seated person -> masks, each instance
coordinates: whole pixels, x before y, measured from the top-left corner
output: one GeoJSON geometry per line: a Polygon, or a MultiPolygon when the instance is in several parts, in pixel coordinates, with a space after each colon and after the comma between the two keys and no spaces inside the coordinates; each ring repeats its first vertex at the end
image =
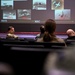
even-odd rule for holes
{"type": "Polygon", "coordinates": [[[7,36],[6,34],[6,38],[16,38],[14,39],[18,38],[18,36],[14,34],[15,30],[14,27],[10,26],[9,25],[7,36]]]}
{"type": "Polygon", "coordinates": [[[66,32],[66,33],[68,36],[67,40],[68,39],[75,39],[75,31],[72,29],[68,29],[66,32]]]}
{"type": "Polygon", "coordinates": [[[43,70],[44,74],[45,75],[75,75],[75,53],[74,55],[75,49],[72,50],[70,49],[65,50],[67,49],[64,50],[60,52],[62,53],[58,53],[54,52],[49,54],[46,59],[43,70]]]}
{"type": "Polygon", "coordinates": [[[45,22],[45,26],[44,24],[45,29],[44,36],[43,37],[38,39],[37,42],[55,42],[64,43],[65,45],[65,41],[63,39],[59,38],[56,37],[54,33],[55,33],[56,26],[56,22],[54,20],[50,19],[49,19],[45,22]]]}
{"type": "Polygon", "coordinates": [[[13,67],[9,64],[8,63],[0,62],[0,75],[15,75],[13,67]]]}
{"type": "Polygon", "coordinates": [[[36,35],[35,39],[37,40],[39,38],[43,37],[45,31],[44,26],[45,25],[41,25],[40,29],[40,33],[36,35]]]}

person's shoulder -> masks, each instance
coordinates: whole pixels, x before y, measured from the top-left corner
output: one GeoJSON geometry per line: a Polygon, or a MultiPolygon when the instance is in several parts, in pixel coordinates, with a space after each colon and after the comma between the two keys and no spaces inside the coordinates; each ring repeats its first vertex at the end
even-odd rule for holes
{"type": "Polygon", "coordinates": [[[40,33],[35,36],[37,37],[41,36],[40,35],[40,33]]]}
{"type": "Polygon", "coordinates": [[[12,34],[8,33],[7,36],[12,36],[12,34]]]}
{"type": "Polygon", "coordinates": [[[64,39],[56,37],[53,37],[55,38],[51,41],[54,42],[65,43],[64,39]]]}
{"type": "Polygon", "coordinates": [[[65,45],[66,48],[67,46],[65,42],[64,39],[60,38],[55,38],[56,40],[52,42],[64,43],[65,45]]]}
{"type": "Polygon", "coordinates": [[[35,39],[38,40],[36,39],[40,38],[40,33],[36,35],[35,39]]]}
{"type": "Polygon", "coordinates": [[[36,42],[43,42],[43,38],[38,38],[36,42]]]}
{"type": "Polygon", "coordinates": [[[56,38],[58,42],[65,43],[64,39],[60,38],[56,38]]]}

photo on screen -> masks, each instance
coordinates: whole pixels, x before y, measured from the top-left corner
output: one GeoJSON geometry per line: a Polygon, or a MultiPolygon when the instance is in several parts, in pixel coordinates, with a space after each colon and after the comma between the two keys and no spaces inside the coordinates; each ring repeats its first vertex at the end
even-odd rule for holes
{"type": "Polygon", "coordinates": [[[14,4],[13,2],[15,1],[11,0],[1,0],[1,9],[13,9],[13,5],[14,7],[13,3],[14,4]]]}
{"type": "Polygon", "coordinates": [[[31,20],[31,10],[29,9],[18,9],[18,19],[31,20]]]}
{"type": "Polygon", "coordinates": [[[3,19],[16,19],[16,10],[3,10],[3,19]]]}
{"type": "Polygon", "coordinates": [[[71,18],[71,10],[69,9],[65,9],[63,10],[55,10],[55,20],[70,20],[71,18]]]}
{"type": "Polygon", "coordinates": [[[46,10],[47,9],[46,6],[47,3],[46,0],[33,0],[33,9],[38,10],[46,10]]]}
{"type": "Polygon", "coordinates": [[[16,1],[28,1],[26,0],[13,0],[16,1]]]}
{"type": "Polygon", "coordinates": [[[51,0],[51,9],[54,10],[64,9],[64,0],[51,0]]]}
{"type": "Polygon", "coordinates": [[[26,23],[32,24],[30,23],[34,24],[32,23],[36,24],[36,23],[40,24],[44,24],[46,20],[50,18],[55,20],[57,24],[61,24],[65,23],[69,24],[68,23],[72,24],[74,23],[75,25],[75,12],[74,8],[75,4],[75,0],[70,0],[72,1],[66,0],[0,0],[1,5],[0,6],[1,7],[0,10],[0,23],[24,23],[28,24],[26,23]]]}

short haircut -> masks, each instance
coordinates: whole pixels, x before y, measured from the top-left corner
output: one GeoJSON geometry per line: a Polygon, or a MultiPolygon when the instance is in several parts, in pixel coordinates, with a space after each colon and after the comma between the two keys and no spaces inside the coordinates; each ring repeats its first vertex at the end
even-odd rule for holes
{"type": "Polygon", "coordinates": [[[40,28],[41,33],[44,33],[45,31],[44,25],[41,25],[40,28]]]}
{"type": "Polygon", "coordinates": [[[8,28],[8,32],[11,28],[15,28],[13,26],[9,26],[8,28]]]}

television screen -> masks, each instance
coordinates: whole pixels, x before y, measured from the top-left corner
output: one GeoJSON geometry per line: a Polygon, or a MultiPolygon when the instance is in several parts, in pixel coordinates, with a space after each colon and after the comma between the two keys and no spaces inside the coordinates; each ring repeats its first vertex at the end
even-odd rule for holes
{"type": "Polygon", "coordinates": [[[0,0],[1,1],[0,4],[1,2],[0,15],[0,23],[43,23],[48,19],[50,18],[55,20],[57,24],[67,24],[65,23],[69,24],[72,23],[70,24],[75,24],[75,12],[74,8],[75,6],[75,0],[0,0]]]}

